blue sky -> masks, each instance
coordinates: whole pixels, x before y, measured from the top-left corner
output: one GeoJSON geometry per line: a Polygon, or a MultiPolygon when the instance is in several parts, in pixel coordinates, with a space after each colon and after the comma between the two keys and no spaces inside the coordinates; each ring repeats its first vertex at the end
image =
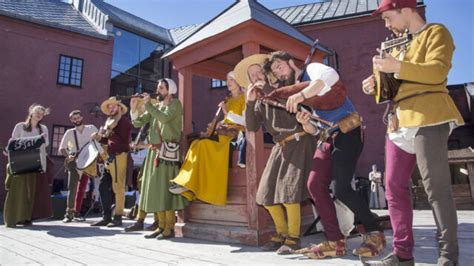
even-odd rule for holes
{"type": "MultiPolygon", "coordinates": [[[[450,31],[453,36],[456,47],[453,60],[453,65],[448,78],[448,84],[455,84],[469,82],[474,82],[474,0],[425,0],[427,17],[427,22],[436,22],[444,24],[450,31]]],[[[107,2],[131,13],[165,28],[171,28],[209,21],[211,19],[234,2],[234,0],[104,0],[107,2]]],[[[318,0],[260,0],[259,2],[270,9],[276,8],[316,2],[318,0]]]]}

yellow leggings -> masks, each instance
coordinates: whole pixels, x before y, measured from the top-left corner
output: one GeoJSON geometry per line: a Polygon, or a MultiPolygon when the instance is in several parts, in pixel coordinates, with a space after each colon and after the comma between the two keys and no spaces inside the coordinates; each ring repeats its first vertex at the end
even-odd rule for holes
{"type": "MultiPolygon", "coordinates": [[[[144,220],[146,217],[147,213],[141,209],[140,209],[138,214],[137,217],[138,220],[144,220]]],[[[155,221],[159,221],[159,219],[158,212],[153,213],[154,215],[154,219],[155,221]]]]}
{"type": "Polygon", "coordinates": [[[264,206],[269,212],[274,222],[276,229],[277,233],[282,235],[287,236],[294,238],[299,238],[300,234],[301,216],[301,209],[299,203],[292,204],[288,204],[284,203],[283,206],[285,207],[287,214],[288,224],[285,218],[283,209],[282,205],[268,205],[264,206]]]}
{"type": "Polygon", "coordinates": [[[125,200],[125,185],[127,170],[127,152],[117,154],[115,160],[111,163],[107,165],[107,169],[108,169],[111,175],[112,179],[112,188],[115,195],[115,215],[123,215],[123,212],[125,200]]]}
{"type": "MultiPolygon", "coordinates": [[[[158,220],[158,228],[155,230],[162,232],[163,235],[167,236],[171,235],[171,234],[174,229],[175,224],[176,222],[175,215],[175,211],[173,210],[166,210],[168,211],[163,211],[154,213],[154,217],[155,221],[158,220]]],[[[142,210],[141,209],[138,215],[138,219],[145,219],[147,213],[142,210]]]]}

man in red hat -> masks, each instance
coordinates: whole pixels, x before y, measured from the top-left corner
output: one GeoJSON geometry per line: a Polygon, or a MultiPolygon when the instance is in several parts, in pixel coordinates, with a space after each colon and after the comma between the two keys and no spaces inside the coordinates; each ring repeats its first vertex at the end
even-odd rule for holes
{"type": "MultiPolygon", "coordinates": [[[[412,225],[413,215],[409,185],[412,171],[417,163],[437,227],[437,237],[439,241],[439,252],[438,265],[458,265],[457,217],[451,189],[451,180],[448,159],[448,137],[454,128],[465,123],[449,95],[446,87],[454,46],[450,32],[441,24],[427,24],[416,9],[416,0],[383,0],[373,15],[381,14],[387,28],[396,33],[403,33],[406,29],[413,39],[404,54],[398,51],[373,58],[374,69],[379,72],[392,73],[401,83],[392,102],[394,109],[386,140],[386,195],[394,234],[393,241],[393,252],[376,265],[414,265],[413,251],[414,245],[412,225]]],[[[375,80],[373,75],[363,81],[363,91],[367,94],[375,94],[375,80]]]]}

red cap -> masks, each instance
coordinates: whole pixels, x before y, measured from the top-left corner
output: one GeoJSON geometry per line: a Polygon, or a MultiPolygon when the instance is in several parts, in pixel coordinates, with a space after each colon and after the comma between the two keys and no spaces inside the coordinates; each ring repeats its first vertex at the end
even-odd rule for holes
{"type": "Polygon", "coordinates": [[[384,12],[385,11],[393,9],[410,8],[416,8],[417,4],[417,0],[382,0],[378,7],[372,14],[372,16],[375,16],[380,14],[384,12]]]}

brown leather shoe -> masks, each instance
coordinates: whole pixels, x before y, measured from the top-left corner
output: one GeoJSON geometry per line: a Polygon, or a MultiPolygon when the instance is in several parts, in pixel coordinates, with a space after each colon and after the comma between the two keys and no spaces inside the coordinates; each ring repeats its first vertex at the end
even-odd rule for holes
{"type": "Polygon", "coordinates": [[[266,251],[276,251],[283,245],[284,239],[281,235],[275,235],[266,243],[262,246],[261,245],[261,250],[266,251]]]}
{"type": "Polygon", "coordinates": [[[373,232],[367,233],[362,235],[363,237],[363,241],[361,245],[356,249],[353,250],[353,255],[363,257],[374,257],[379,256],[382,251],[386,246],[386,240],[384,235],[383,232],[375,231],[373,232]]]}
{"type": "Polygon", "coordinates": [[[169,235],[165,235],[164,232],[163,230],[163,232],[159,234],[156,238],[158,240],[160,240],[172,238],[174,237],[174,233],[172,231],[169,235]]]}
{"type": "Polygon", "coordinates": [[[125,232],[127,232],[142,231],[144,228],[144,220],[140,219],[136,221],[136,222],[129,226],[124,229],[125,232]]]}
{"type": "Polygon", "coordinates": [[[163,229],[161,228],[156,229],[154,232],[153,232],[150,234],[145,235],[144,238],[149,239],[157,238],[159,234],[160,235],[163,231],[163,229]]]}
{"type": "Polygon", "coordinates": [[[317,245],[311,247],[309,252],[305,252],[304,255],[312,259],[322,259],[330,257],[340,257],[345,255],[346,249],[346,241],[343,239],[336,241],[324,241],[320,243],[317,245]]]}
{"type": "Polygon", "coordinates": [[[364,266],[415,266],[415,263],[414,258],[408,260],[400,261],[400,258],[395,255],[396,254],[391,253],[381,260],[377,261],[372,260],[367,258],[361,257],[360,258],[361,261],[364,266]]]}
{"type": "Polygon", "coordinates": [[[301,247],[300,239],[298,238],[286,237],[283,243],[283,245],[275,252],[279,255],[287,255],[292,254],[292,251],[300,249],[301,247]]]}
{"type": "Polygon", "coordinates": [[[97,222],[90,224],[90,226],[105,226],[111,222],[111,219],[109,218],[103,218],[103,219],[97,222]]]}

